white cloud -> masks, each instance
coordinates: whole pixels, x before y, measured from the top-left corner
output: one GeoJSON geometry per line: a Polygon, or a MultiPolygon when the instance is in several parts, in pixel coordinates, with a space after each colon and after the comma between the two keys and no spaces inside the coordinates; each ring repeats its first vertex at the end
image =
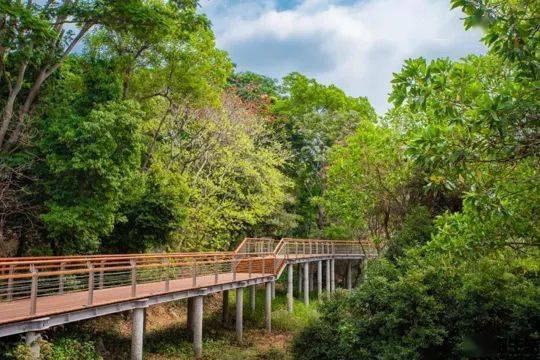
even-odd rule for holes
{"type": "Polygon", "coordinates": [[[380,114],[388,108],[387,97],[393,72],[399,71],[404,59],[422,56],[429,58],[448,56],[455,59],[471,53],[483,53],[485,48],[479,41],[481,35],[477,32],[464,30],[460,19],[461,13],[455,10],[450,12],[449,0],[366,0],[347,5],[337,0],[302,0],[296,7],[281,11],[276,0],[204,0],[201,5],[214,24],[218,46],[228,51],[240,70],[249,70],[279,78],[293,71],[299,71],[324,83],[333,83],[354,96],[367,96],[380,114]]]}

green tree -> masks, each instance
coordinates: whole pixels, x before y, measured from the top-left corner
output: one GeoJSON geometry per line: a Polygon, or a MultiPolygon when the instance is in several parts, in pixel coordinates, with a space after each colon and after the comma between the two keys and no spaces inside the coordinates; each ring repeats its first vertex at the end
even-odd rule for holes
{"type": "Polygon", "coordinates": [[[294,234],[304,236],[322,236],[325,225],[325,213],[319,203],[325,187],[325,174],[328,154],[330,147],[352,133],[363,119],[375,120],[375,113],[366,98],[355,98],[347,96],[342,90],[333,85],[327,86],[321,84],[298,73],[293,73],[283,78],[282,91],[282,98],[277,101],[273,107],[273,111],[277,118],[273,125],[276,132],[281,133],[281,139],[291,149],[293,156],[286,171],[295,179],[296,185],[295,195],[297,202],[291,211],[296,212],[300,217],[301,221],[294,234]]]}
{"type": "Polygon", "coordinates": [[[100,238],[109,235],[118,219],[118,210],[123,201],[136,194],[138,169],[143,148],[142,135],[140,130],[142,113],[135,102],[110,102],[91,111],[86,116],[66,111],[52,115],[46,122],[43,137],[39,145],[44,161],[41,180],[43,187],[45,212],[42,217],[53,252],[59,254],[95,251],[99,249],[100,238]]]}
{"type": "Polygon", "coordinates": [[[368,236],[374,240],[380,239],[388,242],[394,231],[400,227],[409,206],[418,196],[416,188],[408,185],[412,176],[412,168],[403,151],[403,145],[398,134],[390,128],[379,126],[370,121],[364,121],[359,124],[357,132],[345,140],[345,144],[334,146],[331,151],[328,172],[327,188],[323,198],[324,207],[328,213],[330,225],[327,229],[328,235],[337,235],[344,238],[360,238],[368,236]]]}
{"type": "Polygon", "coordinates": [[[10,150],[16,145],[31,114],[43,85],[61,66],[72,51],[92,28],[99,26],[116,29],[128,29],[139,34],[147,34],[163,28],[166,22],[171,21],[180,14],[193,14],[196,5],[193,0],[166,2],[148,2],[136,0],[118,2],[100,1],[51,1],[45,2],[23,1],[0,1],[0,79],[3,84],[0,98],[3,108],[0,129],[0,150],[5,151],[10,150]],[[68,27],[69,24],[76,24],[74,29],[68,27]]]}

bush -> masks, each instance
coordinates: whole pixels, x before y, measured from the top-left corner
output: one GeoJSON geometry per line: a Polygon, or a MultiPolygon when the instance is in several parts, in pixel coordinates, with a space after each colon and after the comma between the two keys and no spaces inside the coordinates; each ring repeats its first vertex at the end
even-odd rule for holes
{"type": "Polygon", "coordinates": [[[501,251],[487,256],[467,260],[456,266],[447,266],[441,261],[435,262],[414,258],[418,265],[409,265],[402,271],[388,260],[380,259],[369,267],[366,281],[352,293],[339,295],[322,306],[320,319],[313,322],[296,337],[293,344],[293,353],[297,359],[448,359],[486,356],[499,359],[534,359],[540,354],[538,346],[540,323],[540,291],[538,285],[538,266],[534,261],[536,253],[520,259],[513,258],[512,253],[501,251]]]}
{"type": "Polygon", "coordinates": [[[385,254],[387,258],[394,260],[403,255],[406,249],[416,246],[420,246],[426,243],[430,240],[431,235],[435,229],[433,222],[432,216],[429,212],[428,208],[424,206],[417,206],[410,210],[405,217],[402,229],[389,241],[387,250],[385,254]]]}
{"type": "MultiPolygon", "coordinates": [[[[102,360],[103,358],[97,353],[93,342],[76,340],[77,339],[66,338],[62,338],[53,343],[44,340],[40,340],[41,351],[40,354],[40,359],[45,360],[70,360],[74,359],[81,360],[102,360]]],[[[7,359],[20,360],[31,360],[32,358],[29,347],[24,344],[17,344],[12,350],[7,352],[7,359]]]]}

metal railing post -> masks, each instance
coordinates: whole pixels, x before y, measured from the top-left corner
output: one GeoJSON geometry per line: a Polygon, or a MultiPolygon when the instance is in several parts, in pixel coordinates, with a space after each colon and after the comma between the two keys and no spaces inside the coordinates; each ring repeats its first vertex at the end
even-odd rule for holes
{"type": "Polygon", "coordinates": [[[63,273],[65,270],[65,262],[61,262],[60,266],[60,270],[62,273],[60,274],[59,281],[59,294],[63,294],[64,292],[65,279],[65,275],[63,273]]]}
{"type": "Polygon", "coordinates": [[[192,283],[193,287],[196,287],[197,281],[197,262],[195,258],[193,259],[192,270],[192,283]]]}
{"type": "Polygon", "coordinates": [[[7,286],[7,300],[10,301],[13,299],[13,279],[14,269],[14,265],[10,265],[9,270],[9,276],[7,286]]]}
{"type": "Polygon", "coordinates": [[[32,274],[31,290],[30,297],[30,313],[31,315],[35,315],[37,310],[37,306],[38,286],[38,272],[33,263],[30,266],[30,270],[32,274]]]}
{"type": "Polygon", "coordinates": [[[136,265],[136,261],[135,259],[131,259],[130,261],[131,269],[131,295],[132,297],[136,297],[137,285],[137,280],[136,265]]]}
{"type": "Polygon", "coordinates": [[[104,285],[104,272],[105,260],[102,260],[100,263],[101,269],[100,267],[99,280],[99,289],[103,289],[104,285]]]}
{"type": "Polygon", "coordinates": [[[167,258],[162,259],[162,261],[165,271],[165,291],[168,292],[170,291],[170,281],[169,266],[169,262],[167,258]]]}
{"type": "Polygon", "coordinates": [[[218,263],[217,256],[214,256],[214,268],[215,276],[214,281],[216,285],[218,282],[218,273],[219,275],[218,263]]]}
{"type": "Polygon", "coordinates": [[[91,262],[87,262],[87,267],[89,272],[88,275],[88,294],[87,305],[89,306],[93,304],[94,286],[94,268],[91,262]]]}

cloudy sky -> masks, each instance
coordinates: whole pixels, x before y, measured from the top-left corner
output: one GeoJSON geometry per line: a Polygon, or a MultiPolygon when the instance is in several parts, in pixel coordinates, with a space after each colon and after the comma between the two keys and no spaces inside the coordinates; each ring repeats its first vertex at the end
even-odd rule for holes
{"type": "Polygon", "coordinates": [[[470,53],[482,53],[486,50],[479,40],[482,34],[472,31],[464,31],[460,18],[464,15],[456,10],[450,11],[449,0],[201,0],[202,11],[206,13],[212,21],[219,48],[228,51],[238,70],[243,71],[249,70],[279,79],[292,71],[298,71],[327,84],[334,83],[352,96],[367,96],[380,115],[388,108],[387,97],[393,72],[399,71],[404,59],[423,56],[429,59],[439,57],[459,58],[470,53]]]}

